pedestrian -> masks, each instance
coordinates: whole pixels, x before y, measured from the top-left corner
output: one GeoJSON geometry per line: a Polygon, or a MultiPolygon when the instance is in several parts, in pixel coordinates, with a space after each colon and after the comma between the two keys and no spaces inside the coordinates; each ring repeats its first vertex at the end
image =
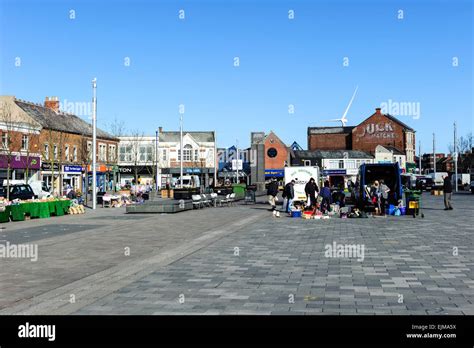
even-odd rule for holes
{"type": "Polygon", "coordinates": [[[321,211],[324,213],[329,210],[332,199],[330,185],[328,180],[324,181],[324,185],[321,190],[320,195],[322,197],[321,206],[321,211]]]}
{"type": "Polygon", "coordinates": [[[448,175],[443,176],[443,185],[444,201],[445,209],[443,210],[453,210],[452,203],[451,205],[452,191],[452,184],[450,179],[448,175]]]}
{"type": "Polygon", "coordinates": [[[295,180],[291,180],[290,182],[286,184],[283,193],[283,197],[285,200],[284,202],[285,212],[290,213],[290,208],[292,204],[292,202],[294,198],[294,188],[295,180]]]}
{"type": "Polygon", "coordinates": [[[380,202],[381,215],[385,215],[386,209],[386,204],[390,190],[388,186],[386,184],[385,186],[384,180],[381,179],[380,181],[379,190],[379,194],[378,194],[380,202]]]}
{"type": "Polygon", "coordinates": [[[306,196],[309,201],[309,206],[311,207],[315,207],[317,202],[316,199],[316,193],[320,191],[316,183],[314,178],[311,177],[307,184],[305,186],[305,190],[306,196]]]}
{"type": "Polygon", "coordinates": [[[277,180],[274,178],[273,178],[268,187],[267,192],[268,197],[268,201],[271,206],[271,210],[274,211],[276,210],[276,201],[278,200],[277,196],[279,189],[277,180]]]}

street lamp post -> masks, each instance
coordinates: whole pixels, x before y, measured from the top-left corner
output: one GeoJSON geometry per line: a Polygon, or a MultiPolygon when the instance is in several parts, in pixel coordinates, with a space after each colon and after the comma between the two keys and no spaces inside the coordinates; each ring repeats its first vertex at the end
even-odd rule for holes
{"type": "Polygon", "coordinates": [[[181,111],[180,116],[180,187],[183,188],[183,114],[181,111]]]}
{"type": "Polygon", "coordinates": [[[238,144],[238,140],[236,140],[236,182],[238,185],[239,181],[239,153],[238,144]]]}
{"type": "Polygon", "coordinates": [[[93,131],[92,154],[92,176],[93,174],[92,181],[92,198],[93,200],[92,205],[92,209],[96,209],[97,192],[96,191],[96,179],[97,175],[96,170],[96,122],[97,118],[96,114],[97,110],[97,98],[96,96],[97,80],[95,77],[92,81],[93,93],[93,106],[92,125],[93,131]]]}
{"type": "Polygon", "coordinates": [[[159,175],[159,158],[158,153],[159,145],[158,147],[159,141],[159,131],[157,128],[156,132],[155,145],[155,150],[156,172],[155,181],[156,193],[158,193],[159,187],[158,179],[159,175]]]}

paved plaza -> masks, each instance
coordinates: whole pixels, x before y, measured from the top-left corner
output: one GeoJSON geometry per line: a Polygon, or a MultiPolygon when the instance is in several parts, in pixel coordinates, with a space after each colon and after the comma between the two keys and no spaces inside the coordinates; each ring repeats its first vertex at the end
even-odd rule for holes
{"type": "Polygon", "coordinates": [[[299,315],[304,314],[474,314],[474,227],[473,220],[474,194],[456,194],[453,199],[455,211],[443,211],[443,198],[423,194],[425,218],[399,217],[356,219],[306,220],[283,217],[275,219],[264,204],[249,205],[239,204],[233,207],[208,208],[167,215],[126,215],[123,208],[113,209],[102,208],[85,214],[4,224],[0,234],[1,243],[38,244],[38,260],[6,258],[0,259],[0,314],[281,314],[299,315]],[[363,256],[327,254],[327,247],[334,245],[356,245],[363,248],[363,256]]]}

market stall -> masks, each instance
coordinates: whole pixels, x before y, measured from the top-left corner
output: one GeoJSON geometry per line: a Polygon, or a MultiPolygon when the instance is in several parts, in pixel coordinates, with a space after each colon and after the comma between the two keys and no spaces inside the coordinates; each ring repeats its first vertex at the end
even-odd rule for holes
{"type": "Polygon", "coordinates": [[[24,221],[26,216],[33,218],[48,218],[51,216],[62,216],[69,213],[68,212],[72,202],[68,199],[51,199],[47,200],[37,200],[25,201],[11,202],[11,204],[4,203],[4,205],[0,207],[0,222],[9,222],[10,218],[13,221],[24,221]]]}

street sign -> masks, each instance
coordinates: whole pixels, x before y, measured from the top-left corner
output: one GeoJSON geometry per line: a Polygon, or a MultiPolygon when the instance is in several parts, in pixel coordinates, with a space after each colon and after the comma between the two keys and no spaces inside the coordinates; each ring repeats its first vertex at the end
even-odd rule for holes
{"type": "Polygon", "coordinates": [[[243,161],[241,160],[234,160],[236,159],[232,160],[232,170],[243,170],[243,161]]]}

